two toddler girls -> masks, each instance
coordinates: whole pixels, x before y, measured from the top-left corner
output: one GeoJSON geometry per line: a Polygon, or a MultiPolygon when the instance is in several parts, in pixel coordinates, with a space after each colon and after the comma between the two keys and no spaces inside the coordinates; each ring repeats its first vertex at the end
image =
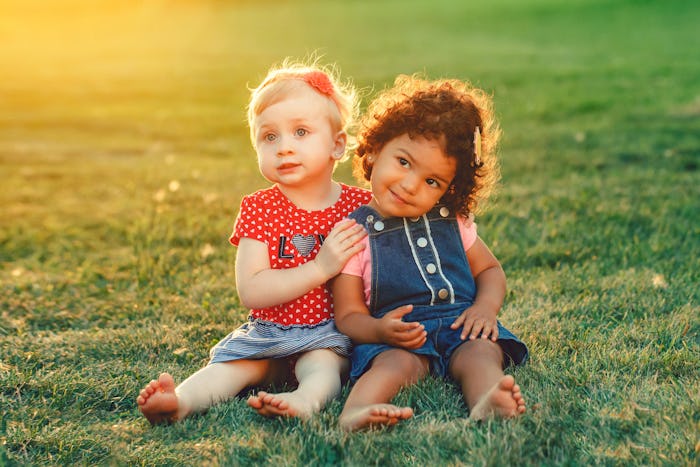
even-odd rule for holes
{"type": "Polygon", "coordinates": [[[277,394],[261,391],[247,399],[249,405],[263,415],[309,417],[339,393],[350,352],[354,385],[341,415],[340,425],[349,431],[411,418],[413,409],[390,404],[397,391],[431,373],[454,378],[460,385],[472,418],[517,416],[525,411],[525,402],[512,377],[503,374],[505,365],[525,362],[528,348],[496,320],[505,294],[505,276],[497,260],[476,233],[476,226],[468,218],[498,178],[495,150],[498,135],[489,100],[482,92],[456,80],[427,81],[404,76],[371,104],[362,123],[354,162],[360,176],[370,182],[372,193],[332,181],[334,164],[344,156],[348,140],[348,127],[357,108],[353,90],[319,68],[293,64],[271,72],[252,93],[247,118],[262,174],[275,185],[244,197],[230,242],[237,246],[236,283],[241,302],[251,309],[248,321],[212,348],[210,363],[177,386],[167,372],[144,387],[136,401],[151,424],[176,421],[232,397],[246,387],[284,381],[291,365],[299,385],[293,392],[277,394]],[[325,283],[332,279],[332,297],[325,283]]]}

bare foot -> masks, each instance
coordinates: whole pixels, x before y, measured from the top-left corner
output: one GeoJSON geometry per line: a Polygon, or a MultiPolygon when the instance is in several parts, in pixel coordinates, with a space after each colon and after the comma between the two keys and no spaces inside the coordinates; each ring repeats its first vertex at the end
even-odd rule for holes
{"type": "Polygon", "coordinates": [[[293,392],[289,393],[285,393],[273,394],[261,391],[254,395],[249,397],[247,401],[248,405],[254,409],[261,415],[268,417],[280,416],[293,417],[297,417],[306,420],[319,410],[318,404],[315,404],[299,395],[293,392]]]}
{"type": "Polygon", "coordinates": [[[484,395],[470,411],[470,419],[477,420],[483,420],[489,417],[494,416],[502,418],[510,418],[518,416],[522,414],[526,411],[525,401],[520,391],[520,387],[516,384],[513,375],[506,375],[484,395]]]}
{"type": "Polygon", "coordinates": [[[348,411],[343,411],[339,420],[340,427],[347,431],[354,431],[383,425],[388,426],[394,425],[400,421],[408,419],[413,416],[413,410],[409,407],[400,407],[390,404],[375,404],[348,411]]]}
{"type": "Polygon", "coordinates": [[[175,383],[173,377],[167,373],[162,373],[157,380],[153,380],[144,387],[137,398],[137,403],[140,410],[152,425],[164,423],[170,423],[177,420],[178,404],[178,399],[175,393],[175,383]]]}

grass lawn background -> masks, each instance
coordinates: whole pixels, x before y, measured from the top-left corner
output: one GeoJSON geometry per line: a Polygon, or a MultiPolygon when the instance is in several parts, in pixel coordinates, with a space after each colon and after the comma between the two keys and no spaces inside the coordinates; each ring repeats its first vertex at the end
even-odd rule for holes
{"type": "MultiPolygon", "coordinates": [[[[0,464],[316,464],[499,465],[514,464],[697,465],[700,454],[700,331],[698,297],[700,242],[700,105],[699,4],[693,1],[497,0],[489,2],[433,1],[165,1],[10,0],[0,3],[0,315],[0,464]],[[532,410],[518,420],[469,423],[458,390],[448,382],[429,380],[399,394],[398,402],[414,406],[417,417],[390,430],[347,435],[335,425],[347,391],[312,422],[261,419],[238,398],[175,426],[150,428],[136,408],[135,397],[145,383],[167,369],[180,381],[206,363],[209,348],[246,318],[234,288],[234,248],[226,244],[241,196],[268,185],[259,174],[244,119],[249,86],[257,84],[269,66],[287,56],[302,57],[317,51],[364,90],[364,103],[401,72],[464,78],[492,92],[503,131],[501,189],[477,220],[482,237],[501,260],[510,284],[501,320],[530,346],[530,364],[514,371],[532,410]]],[[[337,171],[337,179],[353,184],[348,164],[337,171]]]]}

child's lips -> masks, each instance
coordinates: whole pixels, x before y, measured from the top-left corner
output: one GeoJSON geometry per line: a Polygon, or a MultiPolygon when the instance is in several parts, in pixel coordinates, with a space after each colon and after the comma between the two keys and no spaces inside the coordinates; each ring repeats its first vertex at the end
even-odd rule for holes
{"type": "Polygon", "coordinates": [[[287,162],[289,163],[285,163],[278,166],[277,169],[280,172],[287,172],[295,170],[295,169],[301,165],[302,164],[296,163],[291,163],[287,162]]]}

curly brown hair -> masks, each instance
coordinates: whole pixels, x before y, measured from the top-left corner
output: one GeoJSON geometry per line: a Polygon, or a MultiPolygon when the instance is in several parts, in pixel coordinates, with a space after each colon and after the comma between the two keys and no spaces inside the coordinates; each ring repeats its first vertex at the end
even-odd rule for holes
{"type": "Polygon", "coordinates": [[[420,136],[430,139],[443,141],[446,155],[457,159],[457,170],[452,185],[442,198],[442,202],[454,211],[466,216],[471,212],[475,212],[478,204],[489,196],[495,187],[500,174],[496,151],[500,130],[494,116],[491,98],[482,90],[456,79],[443,79],[430,81],[416,76],[401,75],[396,78],[394,86],[381,92],[370,104],[360,123],[353,165],[356,178],[361,181],[369,181],[372,169],[368,154],[378,154],[389,141],[406,133],[411,139],[420,136]],[[474,135],[477,126],[481,134],[481,163],[475,161],[474,135]]]}

